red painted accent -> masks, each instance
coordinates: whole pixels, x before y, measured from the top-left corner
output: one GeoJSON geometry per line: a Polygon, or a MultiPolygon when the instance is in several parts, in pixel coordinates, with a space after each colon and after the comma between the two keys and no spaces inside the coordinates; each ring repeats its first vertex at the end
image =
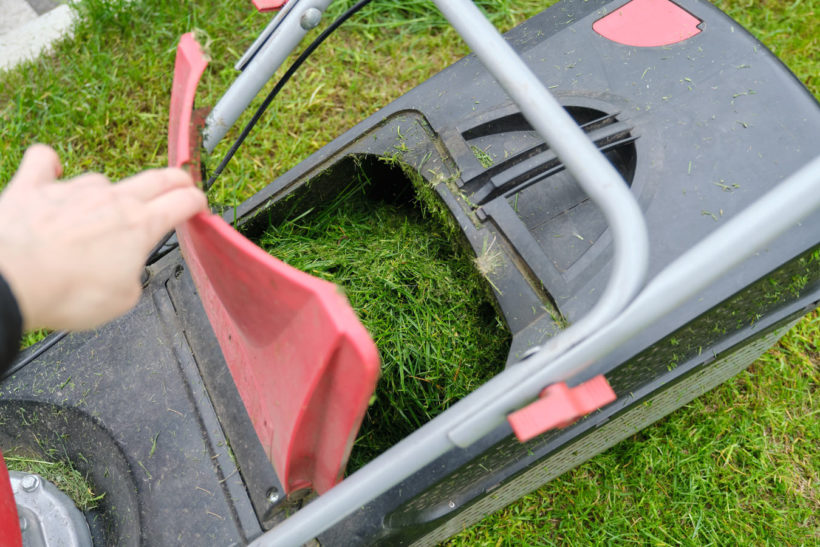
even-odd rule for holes
{"type": "Polygon", "coordinates": [[[0,453],[0,544],[3,547],[22,547],[22,538],[16,504],[14,498],[9,475],[6,465],[1,452],[0,453]]]}
{"type": "Polygon", "coordinates": [[[253,4],[259,12],[266,12],[278,10],[286,4],[288,0],[252,0],[253,4]]]}
{"type": "Polygon", "coordinates": [[[518,439],[523,443],[551,429],[565,427],[573,423],[579,418],[616,400],[616,395],[603,375],[599,375],[573,388],[569,388],[564,382],[554,384],[544,389],[537,401],[509,415],[508,419],[518,439]]]}
{"type": "Polygon", "coordinates": [[[620,44],[641,47],[654,47],[670,45],[683,41],[701,32],[697,25],[703,22],[669,0],[632,0],[612,13],[596,21],[593,25],[593,29],[602,36],[620,44]]]}
{"type": "MultiPolygon", "coordinates": [[[[375,387],[380,368],[377,349],[337,286],[301,272],[270,256],[217,216],[202,213],[176,229],[180,245],[229,368],[259,438],[287,492],[312,487],[321,494],[340,481],[357,432],[375,387]]],[[[194,39],[189,33],[181,38],[177,54],[169,127],[169,165],[180,166],[192,161],[191,141],[188,135],[194,92],[206,63],[194,39]]]]}

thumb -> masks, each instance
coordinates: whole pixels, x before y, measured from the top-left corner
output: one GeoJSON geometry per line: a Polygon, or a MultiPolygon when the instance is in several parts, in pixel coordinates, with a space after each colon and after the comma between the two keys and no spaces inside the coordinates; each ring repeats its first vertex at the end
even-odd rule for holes
{"type": "Polygon", "coordinates": [[[198,188],[192,186],[174,189],[155,198],[146,204],[148,217],[147,231],[149,248],[166,233],[173,228],[189,219],[196,214],[207,211],[208,203],[205,194],[198,188]]]}
{"type": "Polygon", "coordinates": [[[52,182],[62,174],[62,167],[58,155],[51,147],[41,144],[35,144],[27,149],[19,166],[11,182],[18,185],[38,186],[48,182],[52,182]]]}

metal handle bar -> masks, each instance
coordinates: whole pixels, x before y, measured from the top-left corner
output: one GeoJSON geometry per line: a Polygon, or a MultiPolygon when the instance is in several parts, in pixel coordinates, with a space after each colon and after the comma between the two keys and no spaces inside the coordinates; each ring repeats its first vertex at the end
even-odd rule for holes
{"type": "Polygon", "coordinates": [[[290,0],[265,29],[236,65],[244,69],[227,91],[210,112],[206,120],[206,125],[203,135],[203,146],[210,153],[253,100],[307,33],[318,24],[318,19],[312,16],[309,10],[317,10],[320,16],[333,0],[290,0]]]}
{"type": "Polygon", "coordinates": [[[274,546],[298,546],[315,537],[453,446],[451,437],[473,437],[490,425],[504,419],[505,413],[517,406],[520,395],[535,397],[542,386],[570,377],[569,371],[585,370],[591,375],[601,371],[594,370],[596,361],[689,299],[820,207],[820,157],[818,157],[697,244],[662,271],[617,319],[553,361],[541,353],[492,379],[438,417],[407,437],[325,494],[251,543],[251,547],[274,546]],[[492,401],[488,409],[479,408],[514,369],[529,379],[512,388],[516,393],[492,401]],[[457,423],[467,408],[479,411],[472,421],[457,423]]]}
{"type": "MultiPolygon", "coordinates": [[[[622,312],[642,285],[648,262],[648,240],[642,214],[624,181],[470,0],[432,0],[520,108],[524,116],[549,145],[605,215],[612,231],[615,250],[612,273],[605,293],[590,313],[547,343],[535,356],[502,372],[429,423],[407,437],[327,493],[252,543],[256,545],[299,545],[306,542],[453,447],[470,445],[502,422],[507,413],[534,398],[543,387],[595,368],[597,360],[685,301],[820,205],[820,193],[816,188],[820,175],[820,157],[787,180],[671,264],[622,312]],[[777,214],[787,209],[789,215],[777,214]]],[[[304,34],[295,24],[307,8],[325,9],[331,1],[291,0],[288,12],[279,14],[240,63],[246,69],[212,112],[206,136],[206,147],[211,151],[227,130],[225,112],[230,112],[234,122],[304,34]]]]}
{"type": "MultiPolygon", "coordinates": [[[[605,291],[593,309],[569,328],[550,340],[539,352],[545,355],[556,355],[571,347],[609,321],[627,305],[642,286],[648,266],[648,235],[640,208],[620,175],[486,18],[470,0],[434,0],[435,4],[519,107],[524,116],[555,153],[604,215],[612,232],[615,252],[612,272],[605,291]]],[[[244,70],[211,112],[206,122],[205,147],[211,151],[307,31],[298,23],[309,9],[325,9],[333,0],[292,0],[260,36],[238,63],[244,70]]]]}
{"type": "MultiPolygon", "coordinates": [[[[547,363],[614,318],[630,302],[642,285],[648,265],[648,236],[641,211],[623,179],[591,142],[569,115],[470,0],[434,0],[440,10],[520,108],[523,115],[556,154],[590,197],[604,213],[612,232],[615,249],[612,272],[606,291],[594,308],[584,318],[552,339],[538,354],[538,362],[547,363]]],[[[486,426],[469,430],[479,434],[468,440],[466,435],[455,436],[450,432],[494,400],[509,392],[520,393],[515,405],[522,406],[531,397],[523,394],[522,385],[533,385],[530,378],[535,360],[531,359],[528,366],[519,365],[502,372],[481,388],[381,456],[295,516],[258,540],[259,544],[299,545],[319,533],[374,497],[382,493],[454,446],[454,440],[471,443],[497,424],[497,419],[482,420],[486,426]]],[[[243,76],[268,57],[278,41],[276,32],[286,27],[281,21],[278,28],[247,65],[243,76]]],[[[247,96],[249,91],[230,93],[236,87],[247,88],[247,84],[238,80],[211,114],[216,119],[229,109],[219,107],[239,96],[247,96]]],[[[205,138],[212,138],[218,133],[209,127],[205,138]]],[[[537,392],[544,384],[535,386],[537,392]]]]}
{"type": "MultiPolygon", "coordinates": [[[[544,365],[614,319],[641,289],[648,267],[649,247],[647,230],[642,213],[633,195],[620,175],[518,55],[470,0],[434,0],[442,13],[519,107],[523,115],[554,152],[605,216],[613,237],[614,253],[612,270],[606,289],[592,310],[571,326],[552,338],[539,350],[537,363],[544,365]]],[[[532,383],[528,373],[518,372],[516,380],[512,378],[487,395],[481,407],[503,395],[510,395],[509,386],[519,382],[532,383]]],[[[450,436],[458,446],[468,446],[479,437],[450,436]]],[[[527,398],[519,398],[519,406],[527,403],[527,398]]],[[[538,368],[529,364],[528,370],[538,368]]]]}

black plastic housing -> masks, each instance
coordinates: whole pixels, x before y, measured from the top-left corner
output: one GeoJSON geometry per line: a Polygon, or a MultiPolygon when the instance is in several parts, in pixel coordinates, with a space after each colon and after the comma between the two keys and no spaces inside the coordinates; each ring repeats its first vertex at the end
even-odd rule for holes
{"type": "MultiPolygon", "coordinates": [[[[48,339],[23,353],[14,374],[0,385],[0,448],[66,455],[106,497],[95,519],[97,542],[108,545],[226,545],[246,543],[299,506],[285,501],[275,474],[255,436],[178,250],[150,266],[144,294],[135,310],[97,331],[48,339]]],[[[710,4],[695,0],[676,3],[703,21],[700,34],[680,43],[660,48],[636,48],[611,42],[592,31],[592,23],[625,1],[565,0],[509,32],[508,40],[625,177],[646,216],[651,238],[650,277],[813,157],[820,138],[820,108],[814,98],[764,46],[710,4]]],[[[393,165],[405,175],[398,183],[427,185],[477,256],[492,245],[494,266],[485,272],[500,311],[513,336],[508,363],[561,328],[561,317],[574,322],[593,306],[609,277],[612,241],[601,215],[479,62],[470,55],[348,131],[242,204],[236,211],[237,226],[253,239],[270,224],[329,198],[355,169],[393,165]]],[[[520,445],[505,424],[471,448],[452,450],[317,538],[322,545],[433,544],[657,420],[744,368],[820,300],[820,214],[814,214],[675,312],[612,353],[600,364],[620,398],[614,403],[574,425],[520,445]]]]}

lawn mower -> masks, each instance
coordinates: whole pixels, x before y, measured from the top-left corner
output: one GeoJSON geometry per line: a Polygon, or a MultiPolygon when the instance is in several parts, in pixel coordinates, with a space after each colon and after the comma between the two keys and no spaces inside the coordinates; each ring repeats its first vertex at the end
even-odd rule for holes
{"type": "MultiPolygon", "coordinates": [[[[820,107],[815,99],[771,52],[718,9],[700,0],[564,0],[501,36],[470,0],[434,0],[437,7],[474,52],[350,129],[236,207],[218,214],[198,215],[157,246],[145,268],[143,296],[133,311],[92,333],[55,333],[23,352],[0,386],[0,447],[4,452],[65,458],[104,496],[96,509],[82,513],[40,476],[13,472],[3,534],[18,533],[31,545],[434,545],[614,445],[741,371],[820,303],[820,161],[820,107]],[[508,356],[491,379],[351,474],[344,470],[379,377],[379,351],[337,287],[280,262],[256,245],[266,231],[344,195],[350,181],[363,174],[371,181],[367,191],[381,200],[419,200],[468,252],[510,337],[508,356]]],[[[239,77],[210,111],[194,110],[195,90],[208,62],[192,34],[183,35],[178,46],[169,127],[169,163],[202,175],[200,149],[211,153],[305,35],[319,25],[331,0],[259,1],[258,9],[280,11],[238,63],[239,77]]],[[[218,168],[203,179],[205,188],[219,175],[280,88],[327,35],[362,6],[363,0],[326,29],[284,74],[218,168]]]]}

